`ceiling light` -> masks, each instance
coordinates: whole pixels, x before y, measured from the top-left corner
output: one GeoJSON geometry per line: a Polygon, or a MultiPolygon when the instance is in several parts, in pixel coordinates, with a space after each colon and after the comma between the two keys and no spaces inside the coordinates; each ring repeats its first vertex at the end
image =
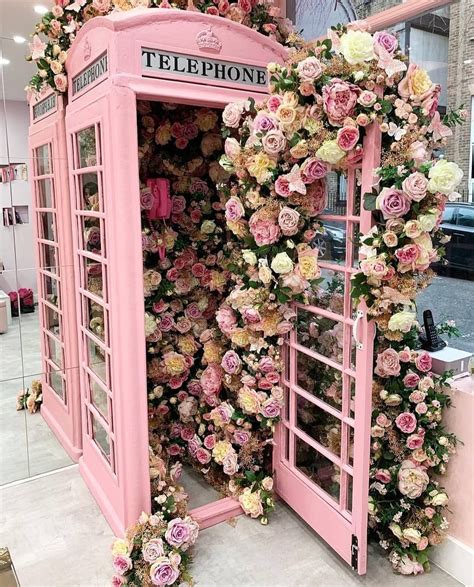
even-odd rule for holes
{"type": "Polygon", "coordinates": [[[19,35],[14,35],[13,38],[14,42],[18,44],[22,44],[26,42],[26,39],[23,37],[19,35]]]}
{"type": "Polygon", "coordinates": [[[34,7],[34,11],[38,14],[43,15],[47,13],[48,12],[48,8],[43,5],[35,5],[34,7]]]}
{"type": "Polygon", "coordinates": [[[2,65],[6,65],[10,64],[10,60],[6,58],[2,58],[4,57],[0,58],[0,64],[2,65]]]}

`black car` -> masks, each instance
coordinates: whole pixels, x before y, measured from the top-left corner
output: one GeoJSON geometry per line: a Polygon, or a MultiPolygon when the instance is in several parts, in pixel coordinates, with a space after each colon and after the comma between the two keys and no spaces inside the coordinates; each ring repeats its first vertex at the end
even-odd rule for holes
{"type": "Polygon", "coordinates": [[[441,226],[442,230],[451,237],[450,242],[445,245],[446,251],[446,258],[449,267],[462,270],[472,276],[474,273],[474,203],[447,203],[443,216],[441,226]]]}
{"type": "Polygon", "coordinates": [[[324,222],[322,228],[322,232],[317,234],[313,241],[313,246],[316,246],[319,250],[319,258],[326,260],[340,260],[344,259],[346,244],[346,237],[345,224],[336,222],[324,222]]]}

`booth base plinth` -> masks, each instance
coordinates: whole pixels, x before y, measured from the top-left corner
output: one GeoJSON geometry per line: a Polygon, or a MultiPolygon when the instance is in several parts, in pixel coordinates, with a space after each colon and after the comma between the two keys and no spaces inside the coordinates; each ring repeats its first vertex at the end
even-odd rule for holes
{"type": "Polygon", "coordinates": [[[201,530],[208,528],[242,514],[244,513],[239,502],[231,497],[227,497],[206,505],[192,509],[189,513],[199,524],[201,530]]]}

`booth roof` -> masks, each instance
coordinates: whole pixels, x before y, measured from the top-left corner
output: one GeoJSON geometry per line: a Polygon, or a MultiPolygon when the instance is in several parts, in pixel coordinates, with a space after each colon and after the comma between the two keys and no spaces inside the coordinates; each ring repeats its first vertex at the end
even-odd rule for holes
{"type": "Polygon", "coordinates": [[[78,46],[80,40],[95,28],[106,28],[114,32],[118,32],[135,27],[148,26],[154,23],[176,21],[189,21],[200,22],[204,25],[211,25],[221,30],[227,28],[229,32],[236,31],[259,43],[272,51],[284,61],[289,53],[284,46],[251,28],[223,17],[205,14],[198,11],[190,11],[178,9],[146,8],[137,8],[129,11],[115,12],[105,16],[94,17],[83,25],[71,47],[70,54],[74,53],[74,48],[78,46]]]}

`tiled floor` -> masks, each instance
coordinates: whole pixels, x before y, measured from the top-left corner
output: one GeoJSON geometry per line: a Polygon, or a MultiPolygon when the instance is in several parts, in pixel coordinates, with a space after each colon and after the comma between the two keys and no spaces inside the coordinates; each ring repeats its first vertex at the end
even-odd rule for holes
{"type": "MultiPolygon", "coordinates": [[[[198,587],[340,587],[362,585],[369,587],[459,587],[458,583],[435,566],[430,574],[417,577],[401,577],[392,573],[389,565],[379,552],[370,549],[368,575],[359,578],[286,506],[279,504],[267,527],[243,516],[239,517],[235,526],[225,523],[202,531],[195,550],[193,573],[198,587]]],[[[8,546],[22,587],[105,587],[110,585],[111,568],[110,551],[113,535],[81,478],[77,468],[74,466],[44,477],[0,489],[0,544],[8,546]]]]}
{"type": "Polygon", "coordinates": [[[15,408],[17,394],[21,389],[31,386],[31,382],[41,376],[41,359],[38,314],[37,312],[15,318],[7,333],[0,336],[0,485],[56,469],[68,465],[72,462],[52,433],[39,413],[33,414],[22,411],[17,412],[15,408]]]}

